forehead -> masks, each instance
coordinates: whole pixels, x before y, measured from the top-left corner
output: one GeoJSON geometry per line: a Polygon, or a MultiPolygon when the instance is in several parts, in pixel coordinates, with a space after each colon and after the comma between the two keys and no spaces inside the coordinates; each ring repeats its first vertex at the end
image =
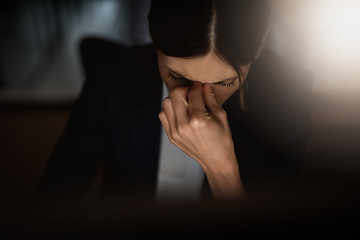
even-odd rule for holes
{"type": "Polygon", "coordinates": [[[237,76],[237,72],[233,69],[231,65],[227,63],[218,57],[214,53],[210,53],[204,56],[193,58],[184,58],[172,57],[162,54],[160,51],[158,54],[160,63],[162,63],[166,67],[180,74],[188,79],[195,81],[204,82],[216,82],[235,77],[237,76]]]}

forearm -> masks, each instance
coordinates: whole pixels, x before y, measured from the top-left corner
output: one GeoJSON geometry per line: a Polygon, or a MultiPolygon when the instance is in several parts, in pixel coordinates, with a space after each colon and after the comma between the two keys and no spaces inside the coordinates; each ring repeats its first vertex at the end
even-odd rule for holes
{"type": "Polygon", "coordinates": [[[234,200],[242,198],[245,194],[245,190],[242,182],[240,176],[239,170],[237,165],[235,166],[231,166],[222,168],[217,170],[216,172],[212,171],[205,171],[209,184],[210,188],[215,199],[222,200],[234,200]]]}

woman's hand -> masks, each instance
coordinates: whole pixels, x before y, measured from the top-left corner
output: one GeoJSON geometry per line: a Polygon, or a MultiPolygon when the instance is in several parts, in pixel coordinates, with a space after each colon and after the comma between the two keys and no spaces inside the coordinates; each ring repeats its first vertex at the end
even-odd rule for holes
{"type": "Polygon", "coordinates": [[[162,103],[163,108],[159,115],[160,120],[171,143],[175,145],[198,162],[207,176],[210,186],[215,197],[222,198],[232,198],[240,196],[244,192],[240,178],[237,160],[235,155],[231,132],[227,119],[227,114],[218,103],[216,99],[213,88],[210,84],[203,84],[195,82],[190,88],[186,87],[176,88],[170,92],[170,97],[165,98],[162,103]]]}

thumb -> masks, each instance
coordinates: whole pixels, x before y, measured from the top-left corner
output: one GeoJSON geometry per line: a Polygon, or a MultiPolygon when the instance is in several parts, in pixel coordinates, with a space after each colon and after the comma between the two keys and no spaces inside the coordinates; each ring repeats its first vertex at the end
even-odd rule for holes
{"type": "Polygon", "coordinates": [[[203,95],[205,103],[205,104],[212,113],[216,112],[222,109],[217,100],[215,94],[212,84],[207,83],[203,85],[203,95]]]}

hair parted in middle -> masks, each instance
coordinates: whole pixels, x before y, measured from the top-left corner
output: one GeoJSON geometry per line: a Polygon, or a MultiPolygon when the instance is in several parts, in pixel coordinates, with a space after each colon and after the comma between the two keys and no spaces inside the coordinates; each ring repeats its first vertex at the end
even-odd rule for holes
{"type": "Polygon", "coordinates": [[[257,59],[265,45],[269,22],[269,12],[270,6],[268,1],[264,0],[156,0],[152,0],[151,7],[148,16],[150,33],[155,45],[160,51],[166,55],[174,57],[189,58],[200,57],[208,54],[213,53],[221,59],[230,64],[237,73],[242,83],[240,86],[240,105],[245,110],[246,108],[243,96],[247,85],[243,78],[240,67],[251,63],[257,59]]]}

